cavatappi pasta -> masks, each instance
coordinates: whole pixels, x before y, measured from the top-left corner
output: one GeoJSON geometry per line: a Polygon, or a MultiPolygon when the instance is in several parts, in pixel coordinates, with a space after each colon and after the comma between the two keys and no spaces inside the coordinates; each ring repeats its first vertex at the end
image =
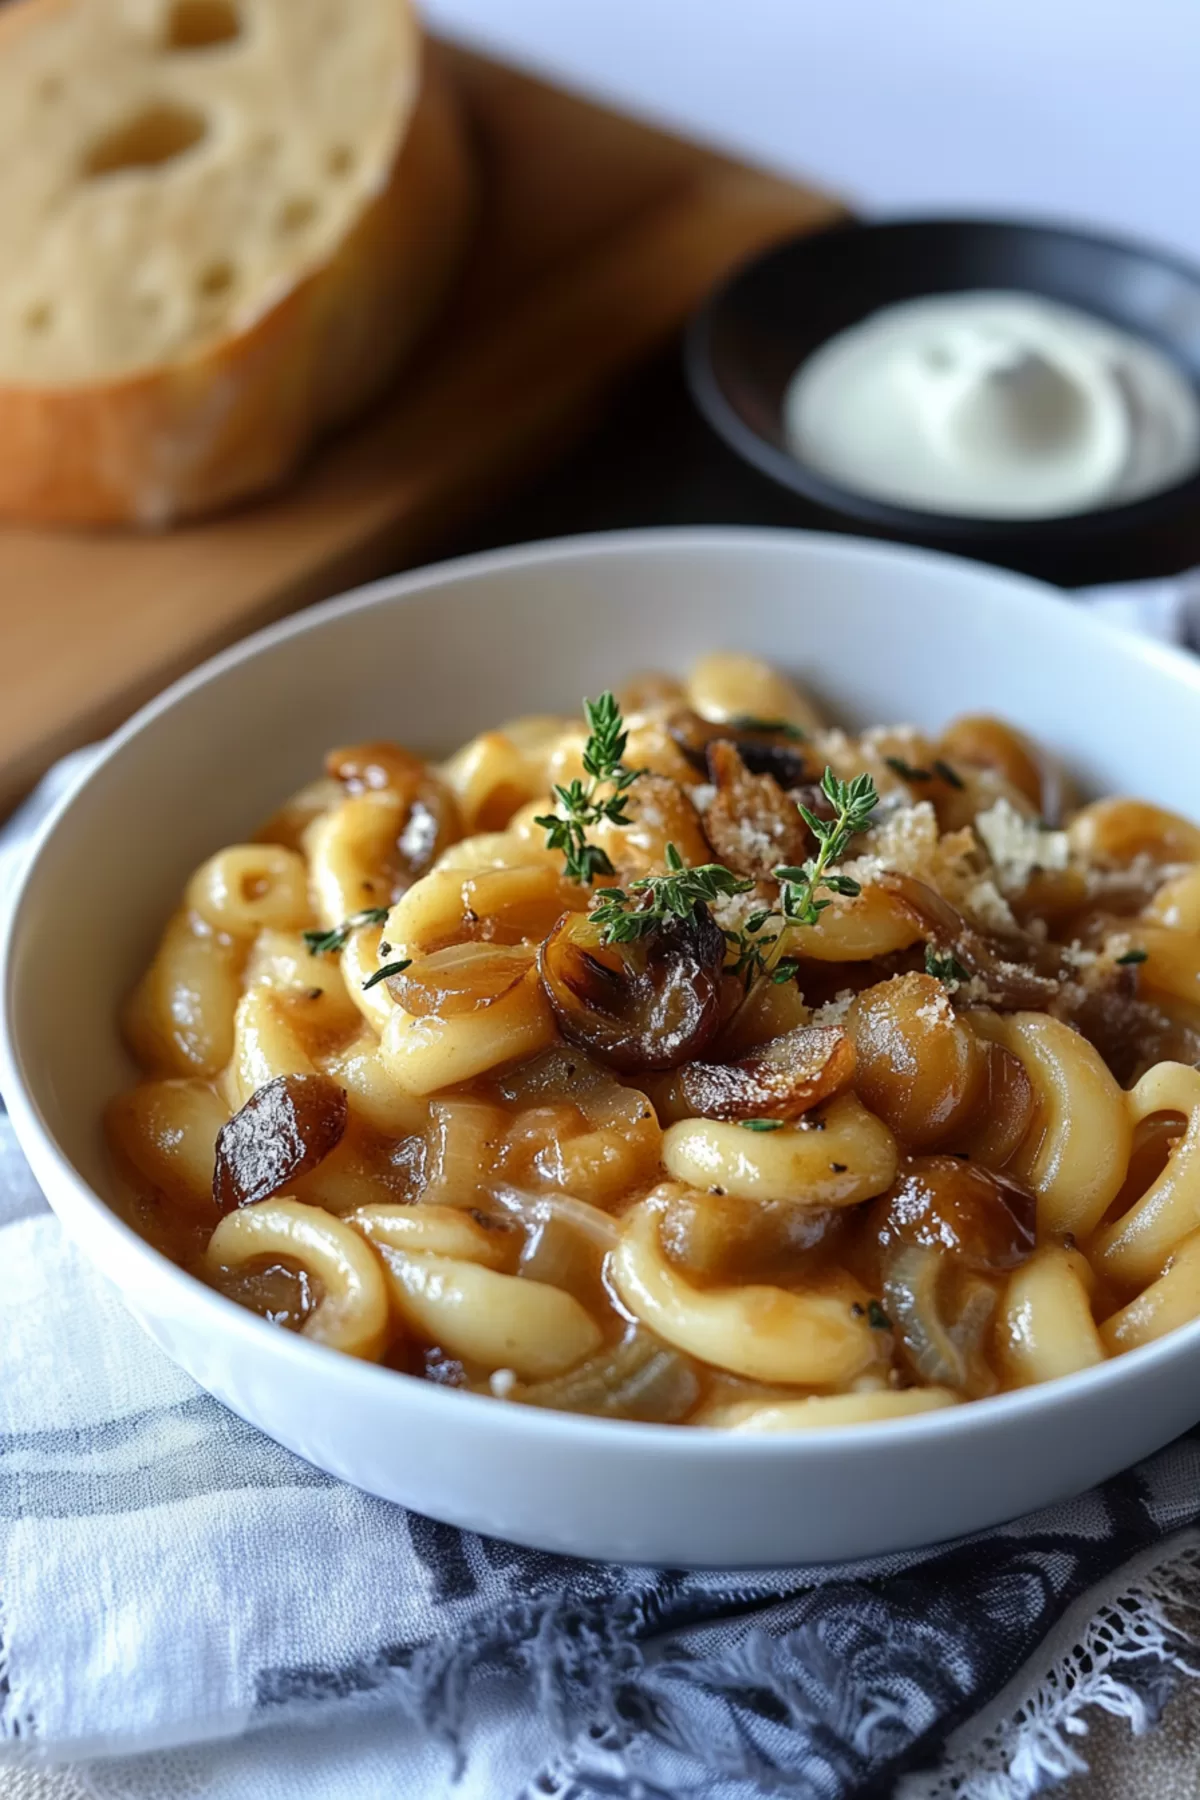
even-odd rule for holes
{"type": "Polygon", "coordinates": [[[340,749],[252,842],[222,849],[195,873],[126,1012],[125,1031],[146,1078],[110,1106],[107,1124],[132,1220],[151,1241],[225,1294],[310,1339],[418,1376],[519,1402],[617,1417],[774,1432],[908,1416],[1084,1369],[1170,1331],[1200,1314],[1200,828],[1151,804],[1113,797],[1081,806],[1062,773],[1018,731],[994,717],[958,718],[935,739],[910,729],[834,730],[784,676],[745,656],[712,655],[685,681],[645,676],[584,720],[536,716],[484,732],[441,765],[384,742],[340,749]]]}

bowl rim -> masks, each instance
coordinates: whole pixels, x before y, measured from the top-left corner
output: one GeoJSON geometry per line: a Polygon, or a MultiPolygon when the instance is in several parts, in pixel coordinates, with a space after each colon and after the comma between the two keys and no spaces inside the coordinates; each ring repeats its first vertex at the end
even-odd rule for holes
{"type": "Polygon", "coordinates": [[[818,548],[840,560],[886,564],[904,562],[954,568],[971,581],[1005,590],[1016,607],[1031,614],[1047,604],[1072,608],[1081,634],[1119,642],[1127,656],[1192,689],[1200,705],[1200,660],[1073,606],[1058,589],[1023,575],[931,549],[779,527],[672,526],[583,534],[469,554],[373,581],[260,629],[176,680],[128,719],[66,787],[22,851],[0,928],[0,1088],[18,1138],[51,1208],[111,1278],[122,1294],[137,1278],[178,1296],[181,1310],[209,1316],[213,1330],[301,1376],[321,1370],[333,1384],[355,1385],[365,1400],[422,1409],[424,1421],[451,1429],[460,1411],[467,1429],[483,1424],[509,1432],[515,1449],[523,1438],[558,1438],[564,1448],[638,1448],[656,1460],[686,1453],[703,1461],[741,1455],[787,1461],[794,1457],[871,1456],[898,1436],[919,1442],[989,1431],[1036,1411],[1114,1389],[1188,1357],[1200,1340],[1200,1319],[1100,1365],[1040,1384],[905,1417],[762,1434],[604,1418],[518,1405],[498,1407],[493,1396],[456,1390],[344,1354],[272,1325],[176,1265],[126,1224],[76,1169],[44,1118],[26,1077],[13,1015],[17,940],[43,855],[97,775],[151,724],[191,693],[221,680],[226,671],[351,613],[394,604],[454,582],[538,566],[638,553],[669,555],[680,550],[745,551],[818,548]]]}
{"type": "MultiPolygon", "coordinates": [[[[836,219],[814,232],[794,234],[741,261],[709,295],[685,326],[683,350],[684,368],[691,396],[707,424],[737,455],[775,483],[834,514],[885,530],[966,550],[985,542],[1007,551],[1068,545],[1080,539],[1116,535],[1161,523],[1166,516],[1200,504],[1200,469],[1171,485],[1124,504],[1030,519],[935,512],[888,501],[831,479],[765,437],[741,416],[720,376],[713,346],[720,315],[746,281],[828,240],[852,235],[885,238],[919,230],[1018,232],[1116,251],[1188,279],[1200,300],[1200,263],[1130,234],[1114,233],[1046,219],[934,212],[864,220],[836,219]]],[[[1200,374],[1171,359],[1186,375],[1200,403],[1200,374]]],[[[1032,287],[1029,292],[1056,299],[1032,287]]]]}

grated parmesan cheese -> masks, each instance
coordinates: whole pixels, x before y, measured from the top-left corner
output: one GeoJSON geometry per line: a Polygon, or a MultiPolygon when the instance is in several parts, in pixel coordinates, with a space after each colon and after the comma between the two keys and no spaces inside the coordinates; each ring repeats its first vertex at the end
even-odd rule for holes
{"type": "Polygon", "coordinates": [[[866,749],[883,755],[916,751],[905,758],[912,763],[921,765],[929,755],[928,739],[911,724],[869,727],[861,735],[859,742],[866,749]]]}
{"type": "Polygon", "coordinates": [[[811,1013],[810,1023],[819,1026],[828,1026],[839,1025],[843,1022],[848,1011],[857,996],[853,989],[844,989],[837,996],[811,1013]]]}
{"type": "Polygon", "coordinates": [[[1007,798],[1002,797],[975,818],[975,828],[993,861],[997,885],[1003,894],[1012,893],[1024,887],[1035,869],[1064,870],[1069,862],[1069,840],[1066,832],[1045,829],[1036,821],[1023,817],[1007,798]]]}
{"type": "Polygon", "coordinates": [[[954,1022],[954,1014],[944,990],[934,995],[917,1010],[915,1017],[932,1027],[944,1026],[954,1022]]]}
{"type": "Polygon", "coordinates": [[[898,812],[911,808],[914,804],[913,795],[906,783],[898,782],[894,786],[881,794],[873,816],[876,828],[898,812]]]}
{"type": "Polygon", "coordinates": [[[737,932],[744,928],[748,918],[755,913],[764,910],[764,902],[754,891],[721,897],[709,903],[709,909],[715,922],[722,931],[737,932]]]}
{"type": "Polygon", "coordinates": [[[864,836],[864,854],[839,865],[839,872],[849,874],[865,887],[887,869],[914,875],[929,872],[938,846],[938,826],[933,807],[927,800],[914,804],[905,805],[893,811],[864,836]]]}
{"type": "Polygon", "coordinates": [[[974,882],[960,897],[960,908],[978,927],[1003,933],[1013,933],[1017,928],[1017,922],[1008,903],[991,878],[983,878],[974,882]]]}

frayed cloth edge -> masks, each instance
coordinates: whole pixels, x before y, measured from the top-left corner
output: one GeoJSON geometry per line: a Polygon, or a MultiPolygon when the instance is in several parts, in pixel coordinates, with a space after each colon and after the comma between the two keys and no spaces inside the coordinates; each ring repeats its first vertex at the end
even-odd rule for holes
{"type": "Polygon", "coordinates": [[[949,1739],[939,1767],[900,1778],[894,1800],[1028,1800],[1089,1769],[1079,1743],[1088,1736],[1088,1712],[1101,1711],[1127,1720],[1136,1735],[1156,1726],[1166,1703],[1185,1681],[1200,1676],[1200,1531],[1188,1530],[1126,1565],[1115,1579],[1080,1596],[1035,1655],[991,1703],[949,1739]]]}

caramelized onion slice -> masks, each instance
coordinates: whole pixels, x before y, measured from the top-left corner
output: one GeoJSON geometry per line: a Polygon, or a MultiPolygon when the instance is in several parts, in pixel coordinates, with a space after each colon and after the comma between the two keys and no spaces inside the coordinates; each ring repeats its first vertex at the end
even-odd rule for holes
{"type": "Polygon", "coordinates": [[[953,1298],[946,1290],[954,1284],[947,1253],[910,1245],[900,1250],[890,1262],[883,1284],[885,1307],[905,1358],[922,1383],[950,1387],[975,1399],[997,1391],[998,1382],[986,1354],[997,1302],[996,1289],[978,1276],[966,1278],[953,1298]]]}
{"type": "Polygon", "coordinates": [[[727,1282],[756,1281],[778,1282],[795,1276],[841,1224],[836,1210],[812,1208],[778,1200],[751,1201],[728,1195],[689,1189],[672,1196],[664,1210],[660,1230],[662,1249],[670,1261],[690,1276],[704,1281],[727,1282]]]}
{"type": "Polygon", "coordinates": [[[949,950],[970,975],[979,977],[987,985],[987,1003],[1001,1010],[1046,1010],[1058,996],[1061,984],[1072,973],[1059,948],[1019,932],[1006,937],[983,932],[970,925],[960,912],[930,885],[900,871],[884,870],[873,882],[889,894],[904,914],[943,950],[949,950]]]}
{"type": "Polygon", "coordinates": [[[396,743],[381,740],[332,749],[325,758],[326,773],[339,782],[349,794],[358,794],[369,791],[391,790],[410,800],[426,777],[426,765],[420,758],[396,743]]]}
{"type": "Polygon", "coordinates": [[[1097,964],[1080,980],[1065,989],[1049,1011],[1075,1029],[1095,1047],[1121,1086],[1128,1087],[1148,1068],[1161,1061],[1200,1062],[1200,1031],[1185,1018],[1177,1017],[1140,993],[1139,971],[1136,965],[1097,964]]]}
{"type": "Polygon", "coordinates": [[[1006,1271],[1025,1259],[1034,1248],[1035,1204],[1034,1195],[1015,1181],[947,1154],[910,1158],[891,1190],[875,1202],[870,1222],[871,1232],[888,1260],[892,1252],[911,1246],[944,1252],[968,1269],[989,1273],[1006,1271]]]}
{"type": "Polygon", "coordinates": [[[698,905],[688,919],[672,919],[634,943],[603,946],[599,930],[589,915],[565,914],[538,952],[538,968],[562,1035],[622,1072],[671,1069],[701,1053],[720,1025],[720,992],[726,940],[705,906],[698,905]]]}
{"type": "Polygon", "coordinates": [[[856,1056],[855,1087],[860,1098],[910,1150],[927,1149],[945,1140],[977,1110],[986,1078],[986,1051],[969,1024],[953,1008],[941,982],[930,975],[915,971],[878,983],[859,994],[847,1013],[846,1024],[856,1056]]]}
{"type": "Polygon", "coordinates": [[[708,748],[708,771],[718,790],[704,816],[705,831],[717,859],[740,875],[763,880],[771,879],[776,866],[800,864],[808,853],[812,839],[794,801],[788,798],[774,775],[751,773],[735,744],[719,740],[708,748]]]}
{"type": "Polygon", "coordinates": [[[397,878],[394,891],[398,894],[431,868],[443,850],[462,835],[462,820],[455,795],[448,785],[420,758],[398,744],[382,740],[334,749],[326,756],[326,771],[350,796],[373,792],[395,792],[407,808],[396,844],[397,878]]]}
{"type": "Polygon", "coordinates": [[[387,986],[404,1010],[414,1016],[452,1017],[482,1009],[507,995],[527,975],[536,953],[532,946],[508,946],[467,940],[413,960],[408,968],[388,979],[387,986]]]}
{"type": "Polygon", "coordinates": [[[617,1347],[588,1360],[561,1376],[536,1383],[515,1385],[508,1397],[520,1403],[591,1415],[665,1423],[678,1421],[693,1409],[699,1398],[700,1384],[692,1361],[639,1324],[617,1347]]]}
{"type": "Polygon", "coordinates": [[[1013,1158],[1032,1125],[1037,1102],[1029,1075],[1020,1060],[999,1043],[988,1042],[984,1044],[985,1068],[984,1091],[979,1105],[965,1132],[955,1139],[955,1147],[968,1155],[971,1160],[990,1170],[999,1171],[1013,1158]]]}
{"type": "Polygon", "coordinates": [[[224,1214],[282,1192],[292,1181],[316,1168],[340,1142],[348,1122],[347,1092],[323,1074],[290,1074],[281,1076],[258,1088],[218,1133],[213,1181],[214,1201],[224,1214]]]}
{"type": "Polygon", "coordinates": [[[746,769],[752,774],[773,776],[781,788],[788,789],[819,778],[821,771],[812,758],[808,756],[793,729],[771,728],[774,722],[714,721],[703,718],[693,711],[681,710],[668,719],[667,728],[672,739],[699,774],[709,776],[709,748],[718,743],[728,743],[734,747],[746,769]]]}
{"type": "Polygon", "coordinates": [[[451,791],[440,783],[431,782],[426,790],[415,797],[397,840],[397,850],[400,858],[402,881],[410,885],[431,869],[445,848],[463,835],[456,801],[451,791]]]}
{"type": "Polygon", "coordinates": [[[757,1048],[738,1061],[727,1064],[691,1062],[681,1071],[681,1093],[695,1115],[724,1120],[755,1118],[793,1119],[848,1086],[855,1072],[855,1051],[843,1027],[805,1024],[757,1048]]]}
{"type": "Polygon", "coordinates": [[[497,1202],[513,1213],[530,1229],[552,1219],[567,1225],[600,1254],[605,1254],[616,1247],[620,1234],[617,1221],[602,1209],[573,1195],[554,1190],[532,1191],[501,1185],[494,1189],[497,1202]]]}

